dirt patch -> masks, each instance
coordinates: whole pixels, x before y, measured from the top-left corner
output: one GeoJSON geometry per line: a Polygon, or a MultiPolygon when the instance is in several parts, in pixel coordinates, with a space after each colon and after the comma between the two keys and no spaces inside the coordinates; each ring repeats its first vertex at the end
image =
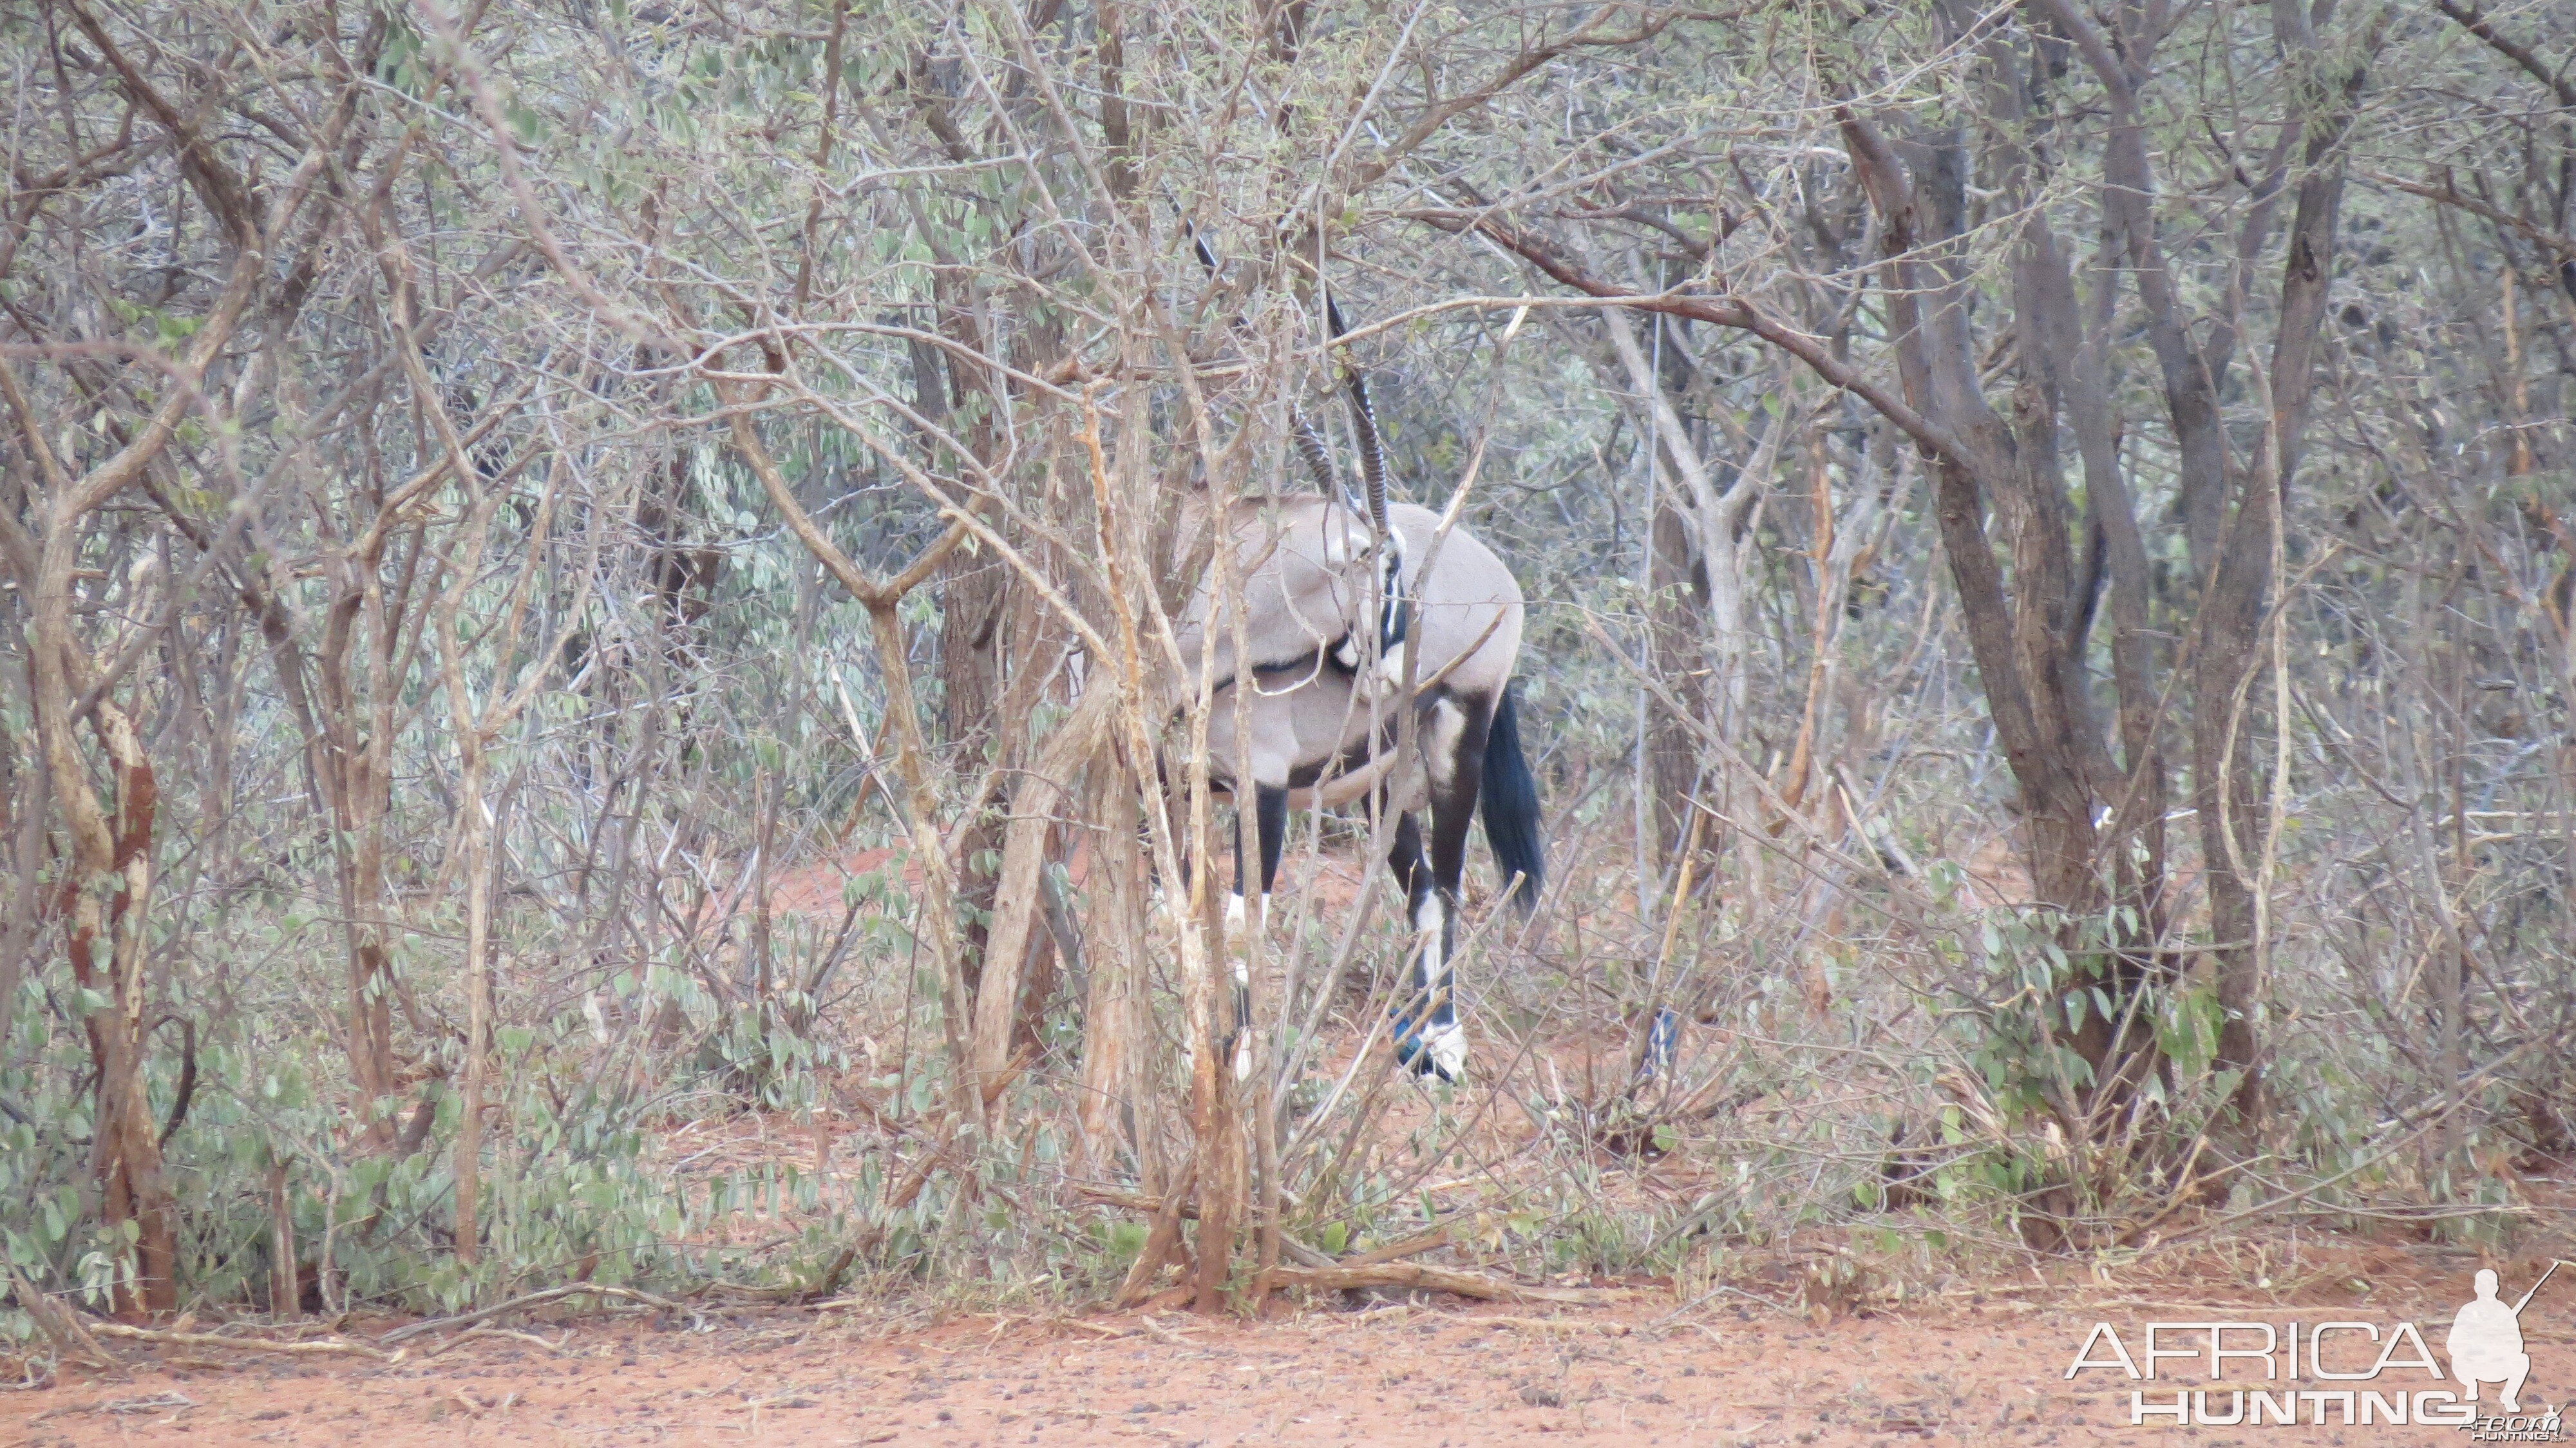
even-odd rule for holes
{"type": "MultiPolygon", "coordinates": [[[[0,1394],[0,1444],[899,1444],[986,1445],[1107,1442],[1458,1445],[1563,1441],[1690,1445],[2087,1444],[2173,1430],[2128,1427],[2128,1385],[2097,1373],[2070,1385],[2063,1374],[2094,1320],[2113,1320],[2135,1344],[2148,1320],[2293,1321],[2302,1308],[2244,1303],[2217,1309],[2137,1298],[2045,1296],[2035,1301],[1988,1295],[1908,1314],[1849,1317],[1819,1325],[1755,1304],[1672,1319],[1661,1306],[1579,1312],[1409,1304],[1293,1312],[1259,1324],[1178,1316],[1038,1319],[990,1314],[900,1333],[862,1315],[785,1313],[536,1326],[544,1342],[486,1337],[389,1365],[330,1359],[212,1368],[190,1351],[131,1354],[128,1376],[72,1372],[50,1389],[0,1394]]],[[[2304,1425],[2188,1429],[2187,1438],[2215,1443],[2460,1444],[2456,1428],[2304,1425]]],[[[2576,1388],[2576,1353],[2561,1310],[2532,1332],[2532,1402],[2576,1388]]],[[[2410,1310],[2436,1345],[2452,1302],[2439,1295],[2410,1310]]]]}

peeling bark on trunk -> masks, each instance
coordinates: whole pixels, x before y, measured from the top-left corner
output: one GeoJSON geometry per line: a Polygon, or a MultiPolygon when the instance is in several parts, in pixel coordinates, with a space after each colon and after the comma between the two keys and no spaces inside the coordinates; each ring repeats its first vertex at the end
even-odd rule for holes
{"type": "Polygon", "coordinates": [[[1016,1030],[1022,1021],[1025,968],[1042,905],[1039,876],[1047,862],[1047,843],[1058,811],[1108,734],[1118,703],[1114,689],[1094,689],[1052,732],[1010,795],[1009,824],[1003,834],[1000,865],[993,875],[994,914],[984,964],[974,998],[973,1061],[978,1077],[989,1087],[1000,1081],[1009,1064],[1016,1030]]]}
{"type": "Polygon", "coordinates": [[[175,1201],[163,1174],[157,1127],[150,1106],[143,1060],[148,986],[143,971],[145,910],[149,902],[157,783],[130,722],[115,706],[102,702],[97,706],[95,730],[115,781],[113,837],[78,841],[73,856],[81,871],[71,883],[69,954],[76,984],[108,998],[107,1007],[91,1012],[84,1022],[98,1076],[98,1109],[92,1157],[110,1227],[132,1226],[136,1236],[130,1275],[118,1284],[119,1313],[132,1317],[173,1311],[178,1303],[175,1201]],[[114,892],[101,906],[101,876],[114,878],[114,892]]]}
{"type": "Polygon", "coordinates": [[[134,1234],[132,1256],[120,1265],[114,1300],[120,1316],[137,1317],[173,1310],[178,1304],[176,1203],[163,1174],[158,1129],[150,1108],[144,1062],[148,999],[144,928],[151,896],[158,781],[130,719],[114,702],[99,700],[89,716],[112,789],[101,798],[80,748],[72,712],[95,667],[72,639],[73,563],[79,549],[79,528],[58,517],[39,566],[28,650],[39,746],[53,798],[65,821],[70,860],[54,909],[64,920],[73,985],[103,1002],[82,1018],[97,1085],[91,1161],[107,1226],[134,1234]]]}

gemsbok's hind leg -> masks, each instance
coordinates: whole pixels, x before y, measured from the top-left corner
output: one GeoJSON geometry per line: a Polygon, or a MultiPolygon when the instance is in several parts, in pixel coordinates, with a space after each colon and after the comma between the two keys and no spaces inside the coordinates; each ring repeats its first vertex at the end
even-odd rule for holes
{"type": "Polygon", "coordinates": [[[1427,870],[1418,869],[1408,894],[1418,944],[1416,973],[1421,997],[1429,1003],[1412,1060],[1417,1072],[1453,1081],[1463,1072],[1467,1040],[1459,1017],[1455,967],[1466,843],[1476,813],[1491,709],[1471,699],[1444,696],[1424,711],[1423,736],[1431,820],[1427,870]]]}
{"type": "MultiPolygon", "coordinates": [[[[1395,1038],[1397,1058],[1418,1076],[1455,1082],[1463,1071],[1467,1045],[1458,1013],[1453,965],[1457,911],[1457,891],[1441,883],[1437,850],[1427,854],[1414,814],[1399,815],[1389,855],[1389,867],[1404,888],[1414,937],[1406,990],[1396,1009],[1395,1038]]],[[[1441,820],[1435,806],[1434,825],[1436,846],[1441,820]]]]}

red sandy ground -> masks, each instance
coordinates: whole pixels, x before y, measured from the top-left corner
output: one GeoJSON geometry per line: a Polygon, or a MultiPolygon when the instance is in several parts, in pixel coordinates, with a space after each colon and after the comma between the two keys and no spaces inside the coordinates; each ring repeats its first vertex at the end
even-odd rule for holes
{"type": "MultiPolygon", "coordinates": [[[[1063,1319],[975,1316],[901,1333],[860,1318],[787,1312],[716,1315],[699,1331],[642,1318],[535,1325],[555,1347],[490,1336],[389,1365],[347,1358],[268,1359],[217,1367],[198,1350],[121,1350],[131,1375],[70,1372],[52,1388],[0,1393],[0,1445],[109,1444],[927,1444],[955,1448],[1124,1441],[1181,1444],[1399,1444],[1411,1448],[1566,1441],[1684,1445],[2083,1445],[2176,1430],[2128,1428],[2126,1386],[2098,1373],[2071,1385],[2061,1375],[2095,1318],[2116,1321],[2136,1346],[2144,1322],[2225,1316],[2320,1320],[2319,1304],[2208,1309],[2098,1292],[1960,1301],[1926,1312],[1844,1318],[1818,1328],[1766,1307],[1703,1309],[1671,1322],[1662,1306],[1568,1312],[1463,1306],[1450,1299],[1342,1311],[1313,1307],[1261,1323],[1161,1315],[1063,1319]]],[[[2438,1349],[2459,1263],[2390,1278],[2324,1316],[2419,1321],[2438,1349]]],[[[2467,1444],[2460,1430],[2381,1426],[2194,1428],[2179,1436],[2203,1444],[2467,1444]]],[[[2564,1304],[2525,1316],[2535,1366],[2525,1406],[2576,1390],[2576,1342],[2564,1304]]]]}

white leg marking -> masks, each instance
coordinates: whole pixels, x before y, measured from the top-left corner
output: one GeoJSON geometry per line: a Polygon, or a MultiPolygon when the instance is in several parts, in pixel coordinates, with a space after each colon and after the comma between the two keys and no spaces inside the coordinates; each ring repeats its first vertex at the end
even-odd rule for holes
{"type": "Polygon", "coordinates": [[[1229,893],[1224,910],[1227,943],[1234,979],[1239,986],[1248,984],[1249,935],[1266,928],[1267,897],[1263,896],[1247,905],[1245,896],[1229,893]]]}
{"type": "MultiPolygon", "coordinates": [[[[1447,962],[1443,948],[1447,911],[1437,892],[1427,895],[1415,905],[1412,916],[1418,937],[1420,979],[1429,992],[1455,988],[1445,979],[1447,962]]],[[[1467,1051],[1462,1024],[1455,1018],[1455,1002],[1450,1002],[1452,1019],[1444,1025],[1426,1018],[1438,1012],[1439,1001],[1426,999],[1422,1005],[1426,1017],[1421,1026],[1420,1059],[1438,1070],[1443,1079],[1454,1079],[1460,1074],[1467,1051]]]]}
{"type": "Polygon", "coordinates": [[[1462,1024],[1454,1022],[1446,1025],[1434,1025],[1425,1030],[1422,1049],[1443,1078],[1454,1080],[1462,1075],[1467,1052],[1467,1043],[1462,1024]]]}
{"type": "Polygon", "coordinates": [[[1444,947],[1445,910],[1438,895],[1434,893],[1426,897],[1414,910],[1414,922],[1417,932],[1417,978],[1425,994],[1423,1006],[1426,1016],[1437,1013],[1439,1005],[1438,993],[1443,989],[1448,964],[1444,947]]]}
{"type": "Polygon", "coordinates": [[[1413,909],[1412,918],[1417,932],[1427,933],[1439,929],[1445,919],[1442,903],[1437,893],[1426,893],[1413,909]]]}
{"type": "Polygon", "coordinates": [[[1232,1071],[1237,1083],[1248,1081],[1253,1068],[1253,1033],[1247,1018],[1249,1010],[1249,944],[1246,931],[1259,931],[1267,921],[1267,894],[1248,904],[1243,894],[1229,891],[1223,913],[1231,948],[1228,952],[1237,1018],[1233,1035],[1232,1071]]]}
{"type": "Polygon", "coordinates": [[[1431,778],[1436,786],[1445,790],[1453,783],[1456,770],[1457,750],[1465,731],[1468,715],[1454,700],[1443,698],[1433,707],[1424,749],[1431,778]]]}

